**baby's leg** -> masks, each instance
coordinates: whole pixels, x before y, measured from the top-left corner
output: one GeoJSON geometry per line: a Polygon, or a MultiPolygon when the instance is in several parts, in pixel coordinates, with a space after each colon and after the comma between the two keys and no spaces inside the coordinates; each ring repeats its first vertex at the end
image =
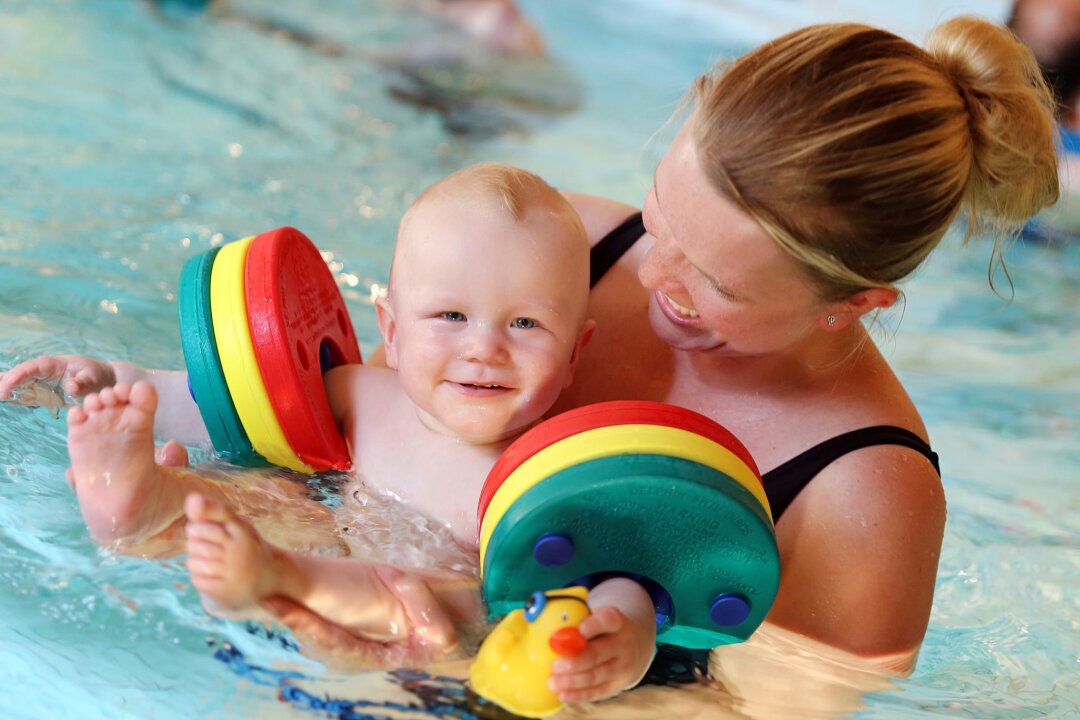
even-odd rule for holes
{"type": "Polygon", "coordinates": [[[189,470],[186,450],[172,440],[155,453],[153,436],[154,416],[158,403],[155,387],[145,379],[131,384],[121,383],[85,397],[83,406],[73,408],[68,415],[68,447],[72,464],[68,471],[69,482],[77,493],[82,513],[92,536],[100,544],[113,544],[118,550],[145,555],[169,555],[183,549],[183,502],[187,494],[195,490],[220,499],[229,488],[189,470]]]}
{"type": "Polygon", "coordinates": [[[476,620],[481,608],[474,578],[443,571],[401,570],[356,559],[301,553],[269,544],[227,505],[194,494],[187,501],[188,566],[194,586],[211,602],[211,611],[222,609],[253,616],[267,600],[270,610],[281,599],[310,611],[353,637],[367,641],[401,644],[403,652],[414,646],[427,647],[428,654],[445,654],[457,643],[453,623],[476,620]]]}
{"type": "Polygon", "coordinates": [[[142,380],[133,385],[121,384],[87,396],[82,407],[73,408],[69,414],[68,446],[72,464],[71,476],[85,521],[94,539],[103,543],[120,540],[140,540],[164,531],[182,515],[183,487],[189,483],[173,481],[182,471],[156,466],[153,433],[154,412],[157,406],[156,392],[151,384],[142,380]]]}
{"type": "Polygon", "coordinates": [[[264,597],[281,593],[282,566],[290,561],[284,551],[264,541],[250,524],[242,520],[225,505],[193,493],[185,502],[188,559],[187,563],[193,584],[208,602],[208,610],[215,612],[222,610],[243,614],[253,614],[264,597]]]}
{"type": "Polygon", "coordinates": [[[357,636],[372,640],[386,641],[403,640],[407,627],[400,604],[378,576],[375,565],[359,560],[316,556],[287,550],[265,542],[255,529],[224,504],[193,494],[186,501],[188,552],[188,567],[194,586],[208,599],[211,611],[224,610],[247,615],[255,614],[262,600],[271,596],[281,596],[301,604],[357,636]]]}

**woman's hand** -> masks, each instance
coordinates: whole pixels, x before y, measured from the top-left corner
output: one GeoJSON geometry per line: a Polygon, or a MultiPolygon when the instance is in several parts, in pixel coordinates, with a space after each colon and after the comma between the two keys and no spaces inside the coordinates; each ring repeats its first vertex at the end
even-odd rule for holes
{"type": "Polygon", "coordinates": [[[95,359],[74,355],[43,356],[23,362],[0,375],[0,402],[9,400],[18,404],[36,407],[47,404],[46,397],[35,385],[44,382],[53,384],[52,392],[60,394],[63,404],[68,404],[92,392],[96,392],[116,384],[116,375],[111,365],[95,359]]]}
{"type": "Polygon", "coordinates": [[[452,621],[423,581],[407,573],[385,566],[378,566],[376,572],[404,608],[410,630],[407,638],[397,642],[378,642],[363,639],[298,603],[283,596],[273,596],[262,600],[262,606],[293,632],[305,651],[337,669],[355,669],[419,667],[450,658],[458,646],[458,637],[452,621]]]}
{"type": "Polygon", "coordinates": [[[638,683],[644,675],[652,660],[655,641],[655,622],[651,626],[632,620],[616,607],[610,605],[597,608],[594,613],[581,622],[578,628],[588,641],[586,649],[578,656],[571,658],[561,658],[555,661],[549,686],[562,702],[569,704],[594,701],[614,696],[638,683]]]}

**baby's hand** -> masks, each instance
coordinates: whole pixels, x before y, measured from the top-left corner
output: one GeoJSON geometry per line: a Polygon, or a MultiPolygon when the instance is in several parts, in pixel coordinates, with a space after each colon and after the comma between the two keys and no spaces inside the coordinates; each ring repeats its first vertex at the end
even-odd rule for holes
{"type": "Polygon", "coordinates": [[[34,386],[44,381],[52,383],[63,395],[62,399],[65,403],[80,399],[88,393],[97,392],[116,383],[115,373],[109,364],[90,358],[72,355],[38,357],[19,364],[0,375],[0,401],[13,401],[17,404],[36,406],[44,404],[41,399],[42,394],[34,386]]]}
{"type": "Polygon", "coordinates": [[[616,607],[603,605],[581,622],[579,629],[588,641],[586,649],[577,657],[556,659],[548,686],[562,702],[569,704],[593,701],[611,697],[639,682],[651,663],[655,639],[655,628],[645,628],[633,622],[616,607]]]}

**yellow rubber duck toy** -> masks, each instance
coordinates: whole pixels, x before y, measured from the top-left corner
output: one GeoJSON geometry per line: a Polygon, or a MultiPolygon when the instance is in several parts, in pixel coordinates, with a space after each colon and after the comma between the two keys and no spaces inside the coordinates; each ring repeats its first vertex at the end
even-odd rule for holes
{"type": "Polygon", "coordinates": [[[587,642],[578,629],[579,623],[591,613],[586,602],[588,592],[586,588],[576,586],[553,591],[534,593],[522,609],[514,610],[499,623],[485,640],[470,670],[470,683],[475,693],[515,714],[530,718],[543,718],[559,710],[563,703],[547,688],[552,666],[557,657],[574,657],[585,649],[587,642]]]}

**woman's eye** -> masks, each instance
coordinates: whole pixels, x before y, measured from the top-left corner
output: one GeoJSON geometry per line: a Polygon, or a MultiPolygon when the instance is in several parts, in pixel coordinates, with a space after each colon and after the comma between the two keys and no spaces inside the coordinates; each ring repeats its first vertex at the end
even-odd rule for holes
{"type": "Polygon", "coordinates": [[[536,323],[533,319],[522,317],[513,319],[512,327],[523,329],[531,329],[536,327],[536,323]]]}
{"type": "Polygon", "coordinates": [[[466,320],[466,317],[463,313],[455,311],[446,311],[441,314],[442,319],[453,322],[462,322],[466,320]]]}
{"type": "Polygon", "coordinates": [[[714,280],[706,276],[709,287],[711,288],[713,292],[728,300],[733,301],[737,300],[736,296],[717,284],[714,280]]]}

